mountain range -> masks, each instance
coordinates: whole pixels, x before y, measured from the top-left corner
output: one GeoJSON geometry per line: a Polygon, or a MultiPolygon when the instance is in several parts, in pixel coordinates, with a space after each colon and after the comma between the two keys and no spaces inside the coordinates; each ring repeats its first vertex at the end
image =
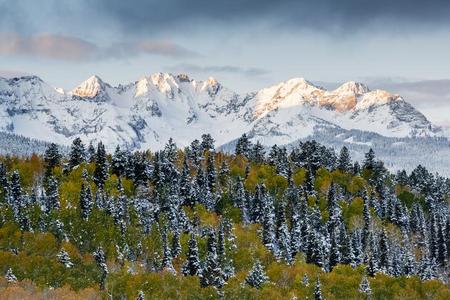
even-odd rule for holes
{"type": "MultiPolygon", "coordinates": [[[[111,151],[117,145],[131,149],[161,149],[169,138],[173,138],[179,147],[187,146],[193,139],[198,138],[204,133],[211,133],[218,147],[226,148],[245,132],[253,141],[260,141],[264,146],[293,144],[302,139],[313,138],[324,131],[346,133],[356,131],[374,134],[385,139],[386,143],[391,139],[447,139],[448,133],[433,124],[401,96],[384,90],[371,90],[364,84],[350,81],[333,90],[327,90],[302,78],[294,78],[251,93],[239,94],[227,88],[213,78],[202,81],[194,80],[184,74],[157,73],[124,85],[113,86],[94,75],[70,91],[52,87],[37,76],[26,76],[8,79],[0,78],[0,130],[39,140],[55,142],[66,146],[76,137],[82,138],[85,142],[102,140],[111,151]]],[[[353,135],[343,141],[348,144],[371,143],[358,141],[353,135]]]]}

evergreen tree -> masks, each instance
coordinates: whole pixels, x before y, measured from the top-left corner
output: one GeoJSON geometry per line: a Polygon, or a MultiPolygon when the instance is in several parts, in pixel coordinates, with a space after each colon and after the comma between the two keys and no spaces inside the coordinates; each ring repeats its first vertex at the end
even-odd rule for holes
{"type": "Polygon", "coordinates": [[[103,289],[105,288],[106,278],[109,272],[108,269],[106,262],[106,257],[102,247],[100,247],[96,249],[96,250],[93,254],[95,260],[97,264],[97,266],[100,270],[102,274],[101,276],[100,283],[100,288],[103,289]]]}
{"type": "Polygon", "coordinates": [[[352,168],[352,165],[350,155],[347,147],[345,146],[344,145],[341,149],[337,163],[337,168],[342,171],[345,172],[350,172],[352,168]]]}
{"type": "Polygon", "coordinates": [[[255,143],[250,151],[250,160],[251,160],[256,163],[263,163],[265,159],[265,151],[263,145],[258,141],[255,143]]]}
{"type": "Polygon", "coordinates": [[[5,278],[8,283],[12,283],[17,282],[17,278],[13,273],[12,269],[10,268],[6,271],[5,278]]]}
{"type": "Polygon", "coordinates": [[[186,262],[183,266],[183,270],[182,271],[184,276],[192,276],[199,275],[201,271],[198,246],[196,237],[194,233],[191,233],[188,245],[187,261],[186,262]]]}
{"type": "Polygon", "coordinates": [[[74,264],[71,261],[69,254],[63,249],[61,249],[61,250],[57,255],[58,261],[62,264],[67,268],[72,268],[74,264]]]}
{"type": "Polygon", "coordinates": [[[145,300],[145,294],[141,289],[138,293],[136,300],[145,300]]]}
{"type": "Polygon", "coordinates": [[[216,182],[216,176],[215,161],[215,157],[214,159],[215,153],[213,152],[209,152],[207,159],[206,168],[206,174],[208,185],[209,190],[212,192],[215,190],[216,182]]]}
{"type": "Polygon", "coordinates": [[[103,187],[105,182],[108,177],[108,167],[107,162],[106,151],[104,146],[102,142],[99,142],[97,146],[97,150],[95,162],[94,181],[97,186],[101,188],[103,187]]]}
{"type": "Polygon", "coordinates": [[[252,287],[257,289],[261,288],[263,284],[267,282],[269,279],[264,270],[264,269],[259,260],[256,260],[254,263],[252,268],[245,280],[245,283],[252,287]]]}
{"type": "Polygon", "coordinates": [[[172,244],[171,253],[173,258],[174,258],[178,257],[181,253],[181,251],[180,234],[177,229],[176,229],[172,238],[172,244]]]}
{"type": "Polygon", "coordinates": [[[167,225],[165,225],[162,231],[161,236],[163,248],[163,250],[162,269],[167,271],[175,275],[176,274],[176,270],[174,268],[172,264],[172,255],[171,250],[169,246],[168,235],[168,229],[167,225]]]}
{"type": "Polygon", "coordinates": [[[84,179],[81,186],[79,201],[80,208],[81,214],[83,219],[87,220],[93,208],[94,204],[93,202],[91,189],[89,183],[87,183],[84,179]]]}
{"type": "Polygon", "coordinates": [[[126,152],[125,152],[121,150],[119,145],[117,145],[117,146],[114,153],[112,157],[112,161],[111,165],[112,173],[118,176],[118,177],[122,176],[126,174],[127,159],[126,152]]]}
{"type": "Polygon", "coordinates": [[[302,284],[306,287],[310,286],[309,285],[309,278],[307,273],[306,272],[302,278],[302,284]]]}
{"type": "Polygon", "coordinates": [[[71,170],[76,166],[80,164],[85,161],[85,148],[83,143],[80,138],[75,138],[72,143],[71,150],[69,156],[69,169],[71,170]]]}
{"type": "Polygon", "coordinates": [[[314,299],[317,300],[322,300],[324,299],[322,295],[320,279],[318,277],[316,283],[314,290],[314,299]]]}
{"type": "Polygon", "coordinates": [[[49,177],[51,175],[54,168],[55,167],[60,165],[62,156],[59,152],[59,148],[58,147],[55,143],[51,143],[45,152],[44,157],[46,171],[45,169],[45,177],[49,177]]]}
{"type": "Polygon", "coordinates": [[[372,148],[370,148],[368,152],[365,155],[365,159],[363,165],[363,169],[372,170],[374,169],[375,165],[375,156],[374,152],[372,148]]]}
{"type": "Polygon", "coordinates": [[[94,163],[96,158],[96,151],[92,142],[92,140],[89,144],[87,151],[87,158],[89,163],[94,163]]]}
{"type": "Polygon", "coordinates": [[[235,152],[236,155],[242,155],[246,157],[248,157],[250,156],[250,152],[252,145],[246,134],[244,133],[238,140],[236,145],[235,152]]]}
{"type": "Polygon", "coordinates": [[[368,280],[367,276],[363,276],[363,277],[359,285],[359,292],[365,295],[366,295],[366,299],[370,299],[372,292],[370,286],[369,280],[368,280]]]}
{"type": "Polygon", "coordinates": [[[214,140],[211,136],[210,134],[204,134],[200,137],[202,138],[201,147],[203,151],[207,150],[210,151],[214,150],[215,146],[214,145],[215,141],[214,140]]]}
{"type": "Polygon", "coordinates": [[[49,176],[46,192],[45,210],[48,213],[53,210],[58,210],[60,209],[59,190],[58,192],[59,186],[58,182],[55,177],[51,176],[50,178],[49,176]]]}
{"type": "Polygon", "coordinates": [[[205,260],[200,276],[200,282],[202,287],[213,286],[220,289],[225,284],[223,272],[219,263],[219,259],[217,255],[217,250],[216,243],[217,243],[214,231],[209,234],[207,245],[207,252],[205,260]]]}

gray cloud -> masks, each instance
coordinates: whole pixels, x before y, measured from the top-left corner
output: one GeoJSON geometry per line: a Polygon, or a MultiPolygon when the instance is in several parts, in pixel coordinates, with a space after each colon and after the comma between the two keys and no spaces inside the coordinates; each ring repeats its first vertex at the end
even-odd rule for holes
{"type": "Polygon", "coordinates": [[[264,69],[258,68],[245,68],[234,66],[229,65],[215,66],[203,66],[191,64],[178,64],[180,65],[171,66],[167,68],[179,72],[194,72],[210,74],[211,73],[225,73],[238,74],[249,77],[256,76],[260,76],[265,75],[269,73],[269,71],[264,69]]]}
{"type": "Polygon", "coordinates": [[[450,0],[432,0],[428,1],[408,0],[323,0],[319,1],[305,0],[283,0],[279,1],[267,0],[232,0],[222,1],[200,0],[167,0],[163,1],[151,0],[124,1],[120,0],[103,0],[95,2],[100,12],[105,18],[112,19],[126,30],[142,31],[146,32],[168,28],[174,28],[179,31],[197,25],[204,26],[206,20],[208,25],[215,24],[230,26],[252,22],[268,22],[275,26],[284,26],[294,29],[306,29],[321,30],[333,32],[344,31],[355,31],[376,24],[391,29],[392,24],[446,26],[450,24],[450,0]]]}
{"type": "Polygon", "coordinates": [[[228,0],[224,1],[202,0],[132,0],[128,1],[118,0],[91,0],[65,1],[49,0],[37,1],[33,0],[9,1],[0,0],[0,28],[24,32],[30,32],[55,28],[64,32],[71,32],[75,30],[83,30],[88,34],[100,34],[120,29],[128,35],[150,35],[165,32],[183,33],[194,28],[203,32],[208,30],[213,26],[224,28],[260,23],[292,30],[316,30],[332,33],[351,33],[368,28],[377,27],[389,32],[400,30],[414,30],[421,26],[446,27],[450,25],[450,0],[431,0],[427,1],[411,0],[281,0],[228,0]]]}
{"type": "Polygon", "coordinates": [[[147,40],[143,40],[128,42],[119,42],[106,47],[100,47],[92,43],[82,39],[60,35],[50,34],[43,34],[27,36],[20,35],[16,33],[0,33],[0,55],[40,57],[60,60],[75,61],[89,61],[94,59],[99,60],[114,58],[127,58],[145,54],[158,55],[173,57],[183,57],[198,56],[198,54],[183,47],[169,41],[147,40]]]}
{"type": "Polygon", "coordinates": [[[76,61],[90,59],[98,49],[95,45],[86,41],[77,38],[58,35],[44,34],[33,36],[23,36],[12,33],[6,34],[0,34],[0,54],[7,55],[12,55],[33,56],[65,60],[69,60],[76,61]]]}

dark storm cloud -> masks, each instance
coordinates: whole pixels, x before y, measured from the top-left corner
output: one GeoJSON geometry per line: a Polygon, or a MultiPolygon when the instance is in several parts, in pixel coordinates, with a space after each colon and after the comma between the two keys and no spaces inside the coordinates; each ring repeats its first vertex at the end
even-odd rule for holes
{"type": "Polygon", "coordinates": [[[244,24],[251,22],[267,22],[275,26],[283,26],[293,29],[314,29],[326,31],[357,30],[373,25],[378,25],[390,30],[392,25],[413,26],[438,26],[450,24],[450,1],[444,0],[421,1],[415,0],[284,0],[280,1],[268,0],[227,0],[223,1],[203,0],[145,0],[135,1],[113,0],[94,1],[98,13],[108,19],[112,19],[123,28],[127,30],[150,32],[158,30],[175,29],[181,33],[188,26],[196,26],[203,30],[207,31],[210,24],[225,26],[244,24]]]}
{"type": "Polygon", "coordinates": [[[192,64],[180,64],[173,66],[169,67],[169,69],[179,72],[194,72],[210,74],[211,73],[225,73],[238,74],[246,76],[260,76],[265,75],[269,73],[269,71],[264,69],[258,68],[246,68],[228,65],[214,66],[203,66],[192,64]]]}

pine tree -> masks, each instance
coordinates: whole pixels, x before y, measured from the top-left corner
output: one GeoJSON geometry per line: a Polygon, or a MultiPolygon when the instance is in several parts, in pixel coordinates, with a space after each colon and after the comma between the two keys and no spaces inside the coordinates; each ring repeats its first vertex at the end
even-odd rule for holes
{"type": "Polygon", "coordinates": [[[341,149],[337,163],[337,168],[342,171],[345,172],[350,172],[352,168],[352,165],[350,155],[347,147],[345,146],[344,145],[341,149]]]}
{"type": "Polygon", "coordinates": [[[244,133],[238,140],[236,145],[235,152],[236,155],[242,155],[246,157],[249,157],[252,144],[251,143],[246,134],[244,133]]]}
{"type": "Polygon", "coordinates": [[[80,164],[85,161],[85,148],[80,138],[75,138],[72,143],[71,150],[69,156],[69,169],[71,170],[76,166],[80,164]]]}
{"type": "Polygon", "coordinates": [[[45,152],[44,157],[45,164],[46,166],[45,177],[49,177],[51,175],[54,168],[55,167],[60,165],[62,156],[59,152],[59,148],[58,147],[55,143],[51,143],[45,152]]]}
{"type": "Polygon", "coordinates": [[[81,213],[83,219],[87,220],[91,212],[94,205],[92,197],[92,194],[90,186],[84,179],[81,185],[81,187],[79,200],[79,204],[81,213]]]}
{"type": "Polygon", "coordinates": [[[105,182],[108,177],[108,169],[106,153],[105,147],[102,142],[99,142],[97,146],[97,150],[95,162],[94,181],[97,186],[101,188],[102,188],[105,182]]]}
{"type": "Polygon", "coordinates": [[[245,280],[245,283],[254,288],[260,289],[264,283],[266,283],[269,279],[264,270],[264,269],[259,260],[256,260],[254,263],[252,268],[245,280]]]}
{"type": "Polygon", "coordinates": [[[257,141],[250,151],[250,160],[251,160],[256,163],[263,163],[265,159],[265,153],[263,145],[258,141],[257,141]]]}
{"type": "Polygon", "coordinates": [[[206,176],[209,190],[212,192],[215,190],[216,182],[216,178],[215,161],[215,157],[214,159],[215,153],[213,152],[209,152],[207,159],[206,172],[206,176]]]}
{"type": "Polygon", "coordinates": [[[363,276],[361,281],[359,285],[359,292],[366,295],[366,299],[370,299],[372,292],[370,286],[369,280],[368,280],[367,276],[363,276]]]}
{"type": "Polygon", "coordinates": [[[172,238],[172,242],[171,253],[173,258],[174,258],[178,257],[181,253],[181,251],[180,234],[178,230],[175,230],[174,234],[172,238]]]}
{"type": "Polygon", "coordinates": [[[202,287],[213,286],[219,289],[222,288],[225,283],[224,276],[223,272],[219,263],[219,259],[217,255],[217,243],[214,231],[209,233],[207,245],[207,252],[205,260],[200,276],[200,283],[202,287]]]}
{"type": "Polygon", "coordinates": [[[61,249],[61,250],[57,255],[58,261],[62,264],[67,268],[72,268],[74,264],[71,261],[69,254],[63,249],[61,249]]]}
{"type": "Polygon", "coordinates": [[[307,273],[306,272],[302,278],[302,284],[306,287],[310,286],[309,285],[309,278],[307,273]]]}
{"type": "Polygon", "coordinates": [[[314,290],[314,299],[317,300],[322,300],[324,299],[322,295],[320,279],[318,277],[316,283],[314,290]]]}
{"type": "Polygon", "coordinates": [[[136,300],[145,300],[145,294],[141,289],[138,293],[136,300]]]}
{"type": "Polygon", "coordinates": [[[96,155],[96,151],[92,142],[91,140],[90,142],[87,151],[87,158],[89,163],[94,163],[95,161],[96,155]]]}
{"type": "Polygon", "coordinates": [[[12,269],[10,268],[9,268],[6,273],[5,276],[6,281],[9,283],[13,283],[18,281],[16,276],[13,273],[12,269]]]}
{"type": "Polygon", "coordinates": [[[58,210],[60,209],[59,190],[58,192],[59,186],[58,182],[55,177],[52,176],[48,178],[48,182],[46,192],[45,210],[48,213],[53,210],[58,210]]]}
{"type": "Polygon", "coordinates": [[[172,261],[172,255],[171,250],[169,246],[168,235],[168,227],[169,226],[165,225],[162,231],[161,236],[163,248],[163,250],[162,269],[167,271],[175,275],[176,271],[173,266],[172,261]]]}
{"type": "Polygon", "coordinates": [[[182,269],[183,275],[188,276],[192,276],[199,275],[201,271],[198,246],[196,237],[194,233],[191,233],[190,238],[188,243],[188,247],[187,260],[182,269]]]}
{"type": "Polygon", "coordinates": [[[210,151],[214,150],[215,146],[214,145],[215,141],[214,140],[211,136],[210,134],[204,134],[200,137],[202,138],[201,147],[203,151],[207,150],[210,151]]]}
{"type": "Polygon", "coordinates": [[[100,288],[103,289],[105,288],[106,278],[109,272],[108,269],[106,262],[106,257],[102,247],[99,247],[93,254],[93,255],[98,267],[102,273],[101,279],[100,282],[100,288]]]}
{"type": "Polygon", "coordinates": [[[375,156],[374,152],[372,148],[370,148],[368,152],[365,155],[365,159],[363,165],[363,169],[372,170],[374,169],[375,165],[375,156]]]}
{"type": "Polygon", "coordinates": [[[126,171],[127,163],[127,159],[126,154],[125,152],[121,150],[119,145],[117,145],[117,146],[114,153],[112,157],[112,161],[111,165],[112,173],[118,176],[118,177],[123,176],[125,175],[126,171]]]}

